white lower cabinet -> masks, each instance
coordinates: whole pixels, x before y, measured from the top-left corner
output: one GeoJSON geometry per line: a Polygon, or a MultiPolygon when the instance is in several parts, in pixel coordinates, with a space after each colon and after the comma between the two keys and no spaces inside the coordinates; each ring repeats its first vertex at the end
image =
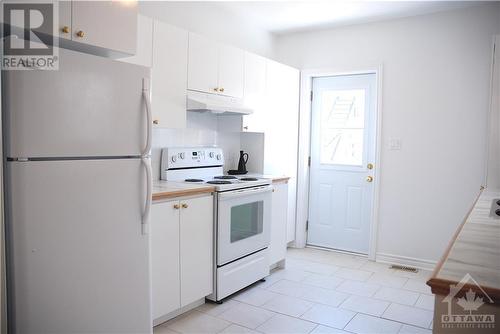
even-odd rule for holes
{"type": "Polygon", "coordinates": [[[272,214],[270,236],[269,259],[269,264],[273,265],[285,259],[287,244],[287,227],[288,205],[288,183],[274,184],[274,189],[272,197],[272,214]]]}
{"type": "Polygon", "coordinates": [[[158,319],[178,310],[212,293],[213,289],[213,196],[204,196],[202,197],[167,201],[154,203],[151,212],[151,239],[153,320],[158,319]]]}

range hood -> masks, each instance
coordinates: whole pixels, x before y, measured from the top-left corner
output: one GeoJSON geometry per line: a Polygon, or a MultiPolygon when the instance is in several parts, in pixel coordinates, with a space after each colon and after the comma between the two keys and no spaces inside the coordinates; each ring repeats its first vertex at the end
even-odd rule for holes
{"type": "Polygon", "coordinates": [[[218,95],[192,91],[188,90],[187,97],[187,111],[204,112],[210,112],[216,114],[239,115],[248,115],[254,112],[249,108],[244,106],[242,99],[231,97],[218,95]]]}

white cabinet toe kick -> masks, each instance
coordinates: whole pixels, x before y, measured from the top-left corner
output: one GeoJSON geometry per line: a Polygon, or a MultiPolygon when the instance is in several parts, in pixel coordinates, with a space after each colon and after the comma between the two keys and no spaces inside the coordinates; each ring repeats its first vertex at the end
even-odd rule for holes
{"type": "Polygon", "coordinates": [[[232,294],[268,276],[269,274],[269,270],[268,249],[266,248],[252,254],[224,265],[216,268],[214,275],[216,276],[214,280],[214,293],[207,297],[207,299],[218,302],[232,294]]]}

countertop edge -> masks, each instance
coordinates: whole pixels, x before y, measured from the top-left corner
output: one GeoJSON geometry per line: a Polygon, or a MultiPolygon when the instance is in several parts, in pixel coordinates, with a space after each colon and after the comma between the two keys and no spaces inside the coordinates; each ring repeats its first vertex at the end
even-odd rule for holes
{"type": "Polygon", "coordinates": [[[186,196],[191,196],[201,194],[211,193],[215,191],[215,187],[200,187],[198,188],[180,189],[170,190],[158,192],[153,193],[152,197],[153,201],[156,201],[164,199],[169,199],[181,197],[186,196]]]}

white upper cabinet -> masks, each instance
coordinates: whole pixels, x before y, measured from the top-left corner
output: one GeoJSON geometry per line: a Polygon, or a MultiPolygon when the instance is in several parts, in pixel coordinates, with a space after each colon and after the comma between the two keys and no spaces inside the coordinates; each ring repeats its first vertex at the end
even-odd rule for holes
{"type": "Polygon", "coordinates": [[[219,44],[197,34],[189,33],[188,89],[203,92],[243,98],[244,76],[244,51],[236,48],[219,44]]]}
{"type": "Polygon", "coordinates": [[[245,56],[244,85],[244,104],[253,110],[252,114],[243,117],[243,130],[251,132],[264,132],[266,123],[265,117],[266,82],[266,78],[267,62],[266,58],[247,52],[246,51],[245,56]]]}
{"type": "Polygon", "coordinates": [[[152,100],[153,122],[155,127],[168,128],[186,128],[186,102],[187,88],[188,66],[188,32],[179,28],[154,20],[153,47],[152,88],[152,100]]]}
{"type": "Polygon", "coordinates": [[[188,84],[188,89],[198,91],[210,93],[216,93],[218,90],[218,69],[219,45],[199,35],[193,33],[189,33],[188,84]]]}
{"type": "Polygon", "coordinates": [[[152,67],[153,38],[153,19],[142,15],[138,15],[137,28],[137,51],[135,56],[119,59],[122,61],[134,64],[148,67],[152,67]]]}
{"type": "Polygon", "coordinates": [[[219,94],[240,98],[243,98],[244,84],[245,60],[245,55],[244,51],[230,46],[221,45],[219,49],[219,65],[218,82],[219,94]]]}
{"type": "Polygon", "coordinates": [[[71,1],[71,40],[83,44],[95,47],[112,50],[120,53],[133,55],[136,51],[137,19],[137,1],[71,1]]]}

